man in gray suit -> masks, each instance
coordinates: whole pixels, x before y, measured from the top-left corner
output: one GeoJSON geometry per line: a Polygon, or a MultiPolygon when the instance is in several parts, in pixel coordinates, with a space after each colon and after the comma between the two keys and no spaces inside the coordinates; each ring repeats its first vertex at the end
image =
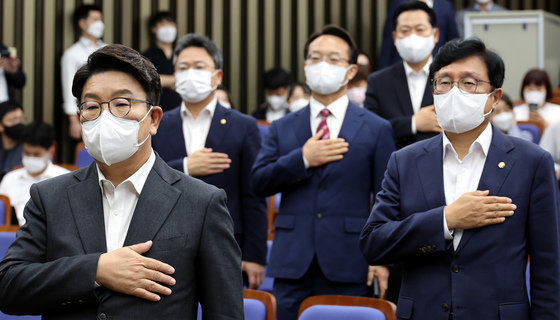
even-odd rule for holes
{"type": "Polygon", "coordinates": [[[202,305],[204,319],[243,319],[243,307],[240,251],[234,237],[232,220],[227,210],[225,192],[172,169],[152,151],[151,136],[156,134],[163,113],[159,106],[160,78],[152,64],[137,52],[122,45],[110,45],[93,53],[86,64],[75,75],[72,90],[79,102],[79,113],[85,145],[96,161],[88,167],[35,185],[31,188],[31,198],[25,210],[26,224],[20,228],[15,241],[0,264],[0,310],[13,314],[41,314],[47,319],[196,319],[198,302],[202,305]]]}

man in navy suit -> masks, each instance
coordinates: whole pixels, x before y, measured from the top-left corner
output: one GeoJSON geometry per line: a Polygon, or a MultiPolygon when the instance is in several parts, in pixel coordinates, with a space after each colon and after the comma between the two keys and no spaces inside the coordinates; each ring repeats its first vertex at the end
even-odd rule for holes
{"type": "MultiPolygon", "coordinates": [[[[437,43],[433,51],[434,54],[447,42],[460,36],[455,18],[455,10],[452,2],[448,0],[420,0],[426,3],[434,12],[437,18],[437,27],[440,33],[439,41],[437,43]]],[[[414,1],[408,0],[392,0],[387,12],[387,17],[384,25],[382,42],[379,59],[379,69],[385,68],[401,61],[401,59],[394,45],[392,36],[391,34],[394,29],[396,24],[392,18],[398,6],[404,3],[414,1]]]]}
{"type": "Polygon", "coordinates": [[[300,303],[308,296],[324,294],[339,294],[361,296],[368,294],[367,282],[368,266],[358,247],[359,232],[365,223],[370,209],[370,194],[378,191],[387,160],[394,148],[390,123],[348,101],[346,83],[355,76],[358,51],[353,41],[346,31],[336,26],[326,26],[323,30],[312,35],[305,45],[305,71],[307,82],[312,91],[312,97],[308,106],[272,123],[253,168],[252,185],[257,193],[264,196],[282,192],[282,200],[277,218],[274,223],[275,229],[274,239],[267,274],[275,279],[273,291],[278,303],[278,320],[296,320],[300,303]]]}
{"type": "Polygon", "coordinates": [[[390,158],[384,181],[371,214],[361,236],[361,248],[369,263],[402,263],[404,267],[402,284],[397,309],[397,319],[450,319],[528,320],[558,319],[560,312],[560,256],[558,188],[551,156],[534,144],[505,135],[491,125],[488,117],[501,99],[505,67],[500,57],[487,49],[479,39],[454,40],[441,48],[430,67],[436,113],[444,133],[395,152],[390,158]],[[531,303],[527,297],[525,269],[530,255],[531,303]]]}
{"type": "Polygon", "coordinates": [[[441,130],[437,122],[434,110],[433,101],[428,80],[429,66],[432,60],[432,50],[440,36],[440,32],[436,25],[436,14],[424,2],[415,1],[402,3],[395,11],[394,17],[395,27],[393,34],[393,40],[404,60],[372,74],[368,78],[368,85],[366,94],[365,107],[391,122],[395,138],[396,145],[399,149],[410,144],[433,136],[441,130]]]}
{"type": "Polygon", "coordinates": [[[234,222],[236,239],[242,251],[242,269],[247,276],[246,285],[252,289],[258,288],[264,277],[264,266],[266,262],[267,219],[266,204],[264,198],[255,196],[249,187],[250,172],[261,143],[260,135],[255,119],[219,105],[214,91],[222,80],[222,69],[223,61],[220,49],[207,37],[189,33],[178,41],[174,54],[176,58],[175,69],[176,89],[184,101],[181,105],[164,113],[158,134],[154,136],[154,148],[170,166],[225,190],[228,198],[227,206],[234,222]]]}

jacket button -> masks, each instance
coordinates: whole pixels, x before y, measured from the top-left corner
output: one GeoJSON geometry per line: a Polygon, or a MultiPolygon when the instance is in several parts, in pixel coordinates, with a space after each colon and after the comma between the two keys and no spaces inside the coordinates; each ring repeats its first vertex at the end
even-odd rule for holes
{"type": "Polygon", "coordinates": [[[448,312],[449,311],[449,307],[448,304],[444,304],[446,303],[442,304],[442,309],[444,312],[448,312]]]}
{"type": "Polygon", "coordinates": [[[105,313],[101,313],[98,315],[98,319],[101,320],[106,320],[107,318],[106,314],[105,313]]]}
{"type": "Polygon", "coordinates": [[[458,265],[453,265],[452,269],[454,273],[459,273],[459,269],[460,270],[458,265]]]}
{"type": "Polygon", "coordinates": [[[318,219],[322,219],[323,218],[323,214],[322,213],[318,213],[317,216],[318,219]]]}

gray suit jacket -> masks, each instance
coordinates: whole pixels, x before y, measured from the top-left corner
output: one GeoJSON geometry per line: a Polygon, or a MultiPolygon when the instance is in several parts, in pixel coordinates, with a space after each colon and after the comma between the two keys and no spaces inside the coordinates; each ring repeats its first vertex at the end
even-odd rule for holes
{"type": "Polygon", "coordinates": [[[144,255],[172,265],[176,270],[173,276],[176,280],[171,296],[163,296],[159,302],[151,302],[132,296],[121,294],[102,287],[93,289],[99,256],[106,251],[106,243],[101,192],[95,163],[86,168],[36,184],[31,189],[31,199],[25,209],[26,224],[19,229],[16,239],[0,264],[0,308],[4,313],[19,314],[43,314],[45,319],[196,319],[198,301],[202,306],[205,319],[243,319],[242,281],[240,268],[241,254],[234,238],[232,220],[227,210],[225,192],[170,168],[158,156],[141,193],[125,241],[126,246],[153,239],[153,247],[144,255]]]}

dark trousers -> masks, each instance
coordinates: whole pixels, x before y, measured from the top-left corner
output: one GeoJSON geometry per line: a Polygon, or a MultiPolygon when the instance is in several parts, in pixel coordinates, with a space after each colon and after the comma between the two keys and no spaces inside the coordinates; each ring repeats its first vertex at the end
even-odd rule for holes
{"type": "Polygon", "coordinates": [[[319,265],[315,257],[309,268],[303,277],[299,279],[289,279],[275,278],[273,289],[273,293],[277,301],[277,320],[296,320],[301,302],[307,297],[317,295],[339,295],[362,296],[371,296],[370,293],[371,288],[367,288],[365,280],[363,284],[333,282],[326,278],[319,265]]]}

